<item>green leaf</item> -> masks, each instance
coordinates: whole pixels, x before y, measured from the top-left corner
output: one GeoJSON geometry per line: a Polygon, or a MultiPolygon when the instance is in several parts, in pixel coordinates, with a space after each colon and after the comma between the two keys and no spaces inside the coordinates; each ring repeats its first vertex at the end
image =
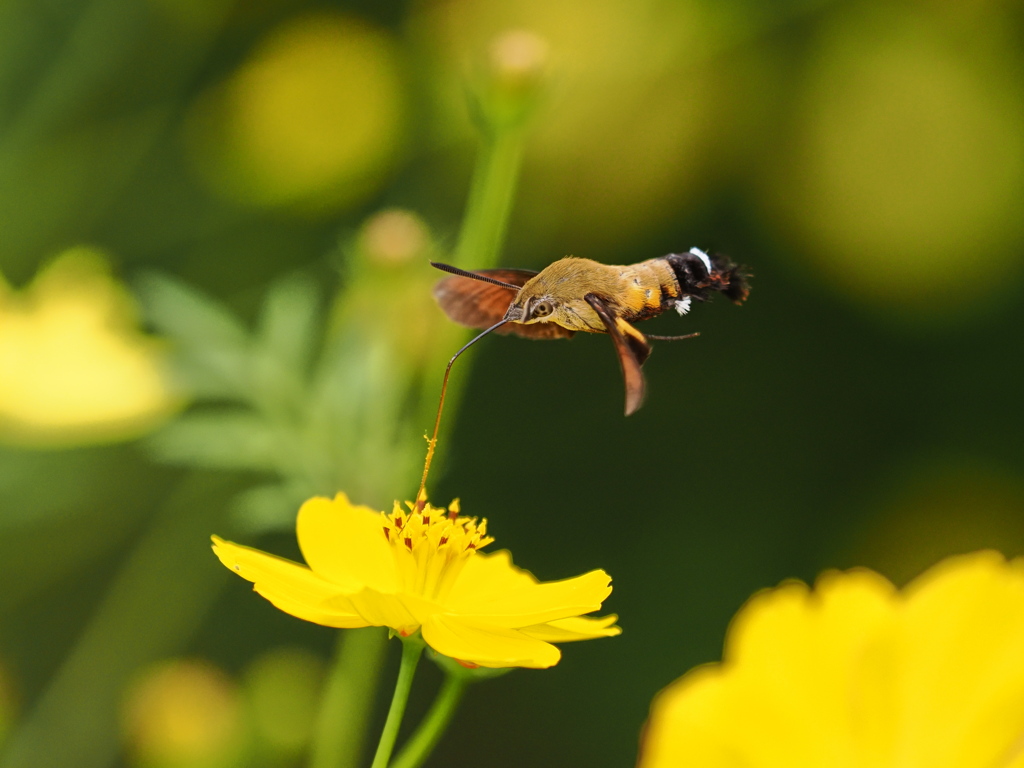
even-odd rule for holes
{"type": "Polygon", "coordinates": [[[308,370],[321,314],[318,293],[312,281],[301,276],[294,276],[277,281],[271,286],[261,312],[260,324],[249,363],[251,400],[264,412],[275,414],[278,419],[292,417],[306,409],[308,370]]]}
{"type": "Polygon", "coordinates": [[[207,468],[264,471],[280,471],[293,451],[285,434],[250,412],[239,410],[221,410],[217,411],[186,414],[150,437],[146,442],[157,460],[167,463],[207,468]]]}
{"type": "Polygon", "coordinates": [[[296,275],[276,281],[270,288],[262,309],[257,340],[260,349],[282,364],[303,375],[307,371],[316,339],[317,328],[321,317],[320,295],[313,281],[304,275],[296,275]]]}
{"type": "Polygon", "coordinates": [[[151,273],[139,279],[138,288],[147,316],[159,332],[176,344],[179,359],[175,368],[185,387],[195,396],[215,397],[232,396],[243,397],[249,392],[249,352],[251,345],[247,329],[229,310],[217,301],[170,277],[151,273]]]}

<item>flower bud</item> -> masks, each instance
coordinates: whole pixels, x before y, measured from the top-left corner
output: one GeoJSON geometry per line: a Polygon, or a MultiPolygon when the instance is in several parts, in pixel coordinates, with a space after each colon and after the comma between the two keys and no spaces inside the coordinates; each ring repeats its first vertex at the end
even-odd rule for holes
{"type": "Polygon", "coordinates": [[[379,212],[366,221],[359,234],[358,241],[359,249],[370,262],[383,266],[400,265],[422,256],[429,250],[430,244],[429,230],[423,221],[412,212],[395,208],[379,212]]]}
{"type": "Polygon", "coordinates": [[[491,42],[482,75],[475,90],[475,114],[488,132],[518,127],[527,119],[539,101],[546,79],[549,45],[542,37],[528,30],[516,29],[501,33],[491,42]]]}
{"type": "Polygon", "coordinates": [[[494,39],[490,45],[489,54],[490,63],[496,82],[499,86],[513,90],[518,90],[535,85],[544,75],[548,64],[550,47],[545,39],[527,29],[508,30],[494,39]]]}

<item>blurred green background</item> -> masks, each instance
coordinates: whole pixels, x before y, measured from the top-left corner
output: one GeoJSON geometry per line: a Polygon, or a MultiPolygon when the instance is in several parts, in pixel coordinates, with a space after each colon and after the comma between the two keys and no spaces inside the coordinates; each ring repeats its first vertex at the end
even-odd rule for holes
{"type": "MultiPolygon", "coordinates": [[[[132,288],[161,273],[214,297],[251,324],[274,281],[297,273],[326,296],[345,284],[367,220],[387,208],[412,211],[397,232],[432,243],[413,247],[417,292],[396,306],[388,278],[374,282],[374,299],[346,306],[351,327],[443,325],[429,301],[426,254],[449,256],[464,207],[477,145],[464,93],[495,34],[526,28],[546,42],[548,86],[532,122],[502,264],[536,269],[566,254],[625,264],[696,246],[726,253],[753,272],[751,299],[742,309],[721,301],[644,325],[651,333],[701,332],[697,340],[659,345],[647,366],[649,400],[635,417],[622,418],[622,382],[607,338],[540,343],[496,336],[480,344],[454,373],[464,383],[462,407],[453,409],[432,496],[440,503],[459,495],[466,514],[487,516],[497,543],[544,580],[603,567],[615,578],[608,609],[621,615],[622,637],[565,647],[563,661],[551,671],[520,671],[474,688],[430,765],[630,766],[651,695],[694,664],[717,659],[729,618],[754,590],[833,567],[871,566],[900,583],[946,554],[993,546],[1011,555],[1024,553],[1024,12],[1017,2],[666,0],[476,0],[309,2],[300,0],[3,0],[0,4],[0,271],[15,291],[68,248],[98,249],[132,288]]],[[[18,368],[0,354],[0,410],[4,419],[0,481],[0,767],[35,765],[23,745],[46,730],[35,715],[63,664],[80,651],[100,608],[127,599],[116,588],[137,565],[167,583],[162,597],[122,633],[128,661],[138,633],[159,632],[162,660],[144,659],[117,697],[123,733],[111,735],[83,716],[84,739],[121,741],[119,766],[298,765],[335,632],[287,617],[253,595],[206,554],[209,533],[231,534],[226,514],[238,492],[264,481],[251,473],[184,470],[156,461],[142,425],[122,434],[61,436],[13,424],[18,368]],[[159,560],[145,547],[161,540],[159,560]]],[[[414,493],[421,443],[405,441],[394,490],[355,500],[380,505],[414,493]]],[[[255,526],[247,539],[270,551],[295,556],[288,529],[255,526]]],[[[440,675],[428,665],[414,692],[411,721],[426,708],[440,675]]],[[[71,685],[85,714],[97,707],[87,675],[71,685]]],[[[79,384],[72,369],[57,359],[42,378],[79,384]]],[[[112,765],[100,747],[67,765],[112,765]]],[[[455,336],[425,375],[434,386],[455,336]]],[[[333,436],[356,456],[365,437],[333,436]]]]}

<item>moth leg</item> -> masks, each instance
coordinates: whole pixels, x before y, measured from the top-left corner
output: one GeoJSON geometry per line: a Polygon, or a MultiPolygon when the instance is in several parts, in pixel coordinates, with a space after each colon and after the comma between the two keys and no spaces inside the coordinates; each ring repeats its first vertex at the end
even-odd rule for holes
{"type": "Polygon", "coordinates": [[[624,379],[625,391],[625,415],[630,415],[638,410],[643,402],[645,394],[645,381],[640,367],[650,355],[651,348],[643,334],[623,319],[615,316],[602,299],[594,294],[587,294],[584,298],[600,317],[615,346],[624,379]]]}
{"type": "Polygon", "coordinates": [[[647,334],[645,335],[648,340],[671,341],[685,340],[700,336],[700,332],[689,333],[691,334],[667,336],[647,334]]]}

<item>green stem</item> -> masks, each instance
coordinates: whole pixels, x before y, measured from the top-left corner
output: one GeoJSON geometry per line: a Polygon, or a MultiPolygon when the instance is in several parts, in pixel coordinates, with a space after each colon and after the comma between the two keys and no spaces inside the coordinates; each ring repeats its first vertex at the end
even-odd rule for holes
{"type": "MultiPolygon", "coordinates": [[[[487,268],[495,265],[506,233],[519,175],[524,145],[524,129],[520,126],[492,126],[485,130],[483,145],[475,167],[465,213],[456,249],[455,263],[467,268],[487,268]]],[[[359,734],[364,730],[380,666],[380,655],[360,659],[356,653],[350,661],[344,661],[340,653],[324,699],[315,740],[311,768],[352,768],[359,757],[359,734]]],[[[393,749],[411,678],[411,668],[408,681],[403,681],[401,672],[388,720],[373,764],[374,768],[385,767],[393,749]],[[399,702],[399,695],[404,683],[407,689],[399,702]]],[[[451,352],[446,345],[438,345],[438,359],[447,358],[451,352]]],[[[406,666],[406,655],[416,642],[405,642],[403,656],[403,672],[406,666]]],[[[422,754],[423,759],[440,736],[440,730],[426,746],[422,754]]],[[[450,705],[452,712],[461,694],[460,690],[450,705]]],[[[441,731],[451,716],[449,711],[440,726],[441,731]]]]}
{"type": "Polygon", "coordinates": [[[372,708],[372,702],[379,678],[387,639],[383,628],[373,628],[340,630],[331,670],[325,686],[314,734],[310,760],[310,768],[354,768],[359,764],[364,745],[366,727],[372,708]]]}
{"type": "MultiPolygon", "coordinates": [[[[483,143],[475,168],[463,220],[454,254],[454,261],[458,266],[468,269],[483,269],[496,267],[503,244],[514,199],[523,156],[525,129],[523,125],[492,126],[485,129],[483,143]]],[[[450,334],[450,344],[438,345],[431,367],[442,368],[450,355],[468,336],[468,331],[453,328],[450,334]]],[[[453,403],[458,403],[463,377],[455,377],[450,385],[448,397],[453,403]]],[[[427,420],[433,416],[434,406],[429,398],[425,398],[422,419],[427,420]]],[[[442,434],[447,430],[442,424],[442,434]]]]}
{"type": "Polygon", "coordinates": [[[505,235],[517,185],[524,145],[524,130],[518,126],[495,128],[486,136],[481,156],[475,168],[466,210],[455,253],[456,265],[468,269],[488,268],[495,266],[505,235]]]}
{"type": "Polygon", "coordinates": [[[403,646],[401,663],[394,693],[380,740],[371,768],[387,768],[397,737],[408,699],[414,674],[423,650],[423,645],[419,638],[403,640],[403,646]]]}
{"type": "Polygon", "coordinates": [[[390,768],[418,768],[430,754],[446,730],[470,681],[464,676],[458,675],[447,675],[441,690],[425,718],[406,744],[390,768]]]}

